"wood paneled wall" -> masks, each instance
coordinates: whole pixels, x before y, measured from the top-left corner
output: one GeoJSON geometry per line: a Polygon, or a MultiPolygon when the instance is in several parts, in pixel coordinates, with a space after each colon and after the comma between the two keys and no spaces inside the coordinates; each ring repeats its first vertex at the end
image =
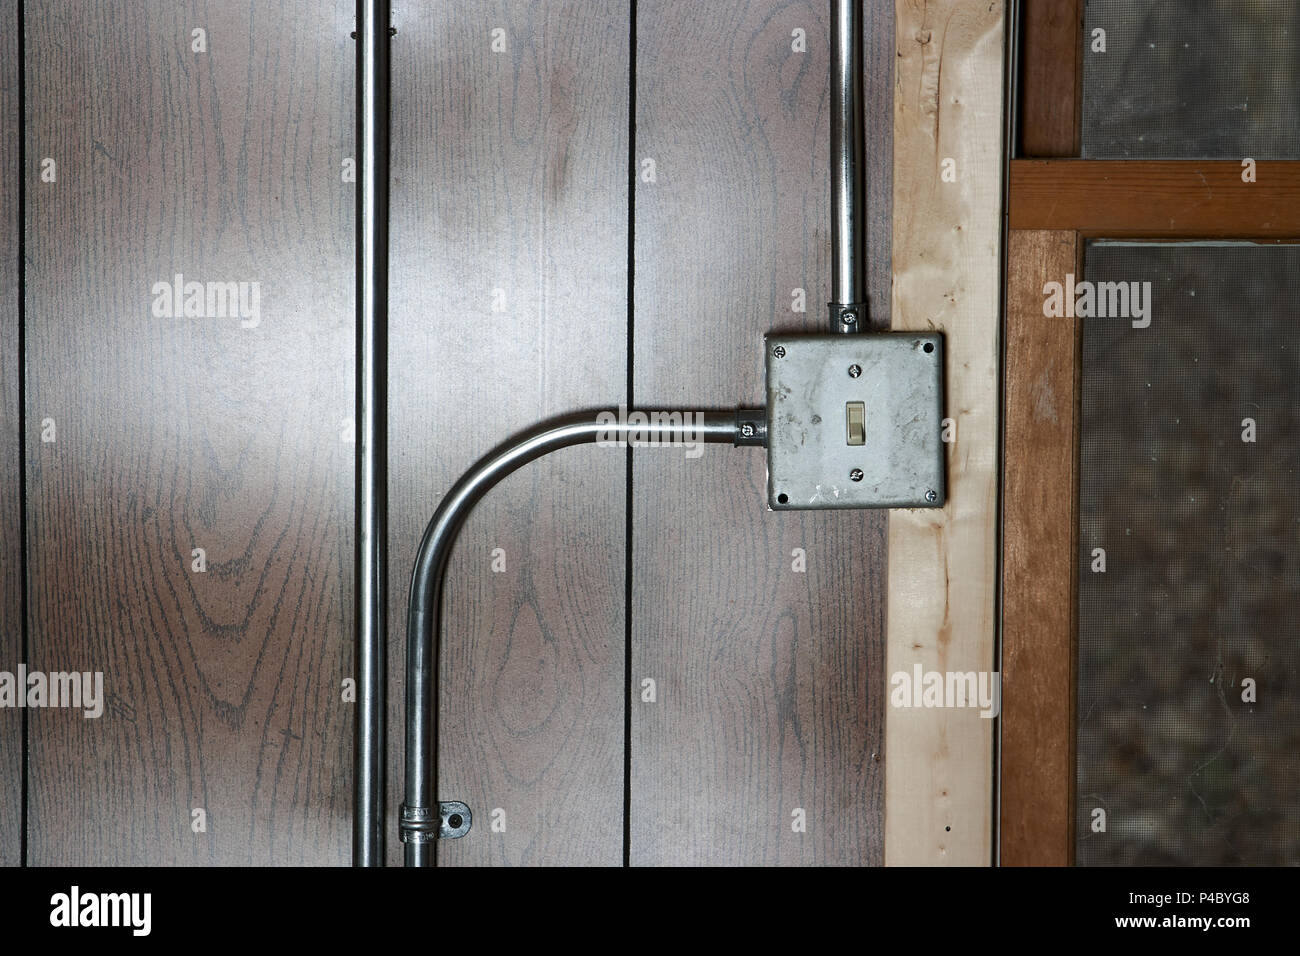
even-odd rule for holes
{"type": "MultiPolygon", "coordinates": [[[[762,451],[709,445],[697,459],[667,448],[640,451],[633,464],[632,750],[631,853],[637,864],[868,864],[882,861],[883,569],[885,514],[858,512],[767,513],[765,502],[766,465],[762,451]],[[638,690],[645,679],[656,681],[656,703],[643,702],[638,690]]],[[[669,0],[641,0],[637,25],[637,161],[655,161],[657,182],[636,181],[634,398],[640,405],[677,407],[684,401],[712,407],[763,403],[762,337],[768,330],[824,331],[829,284],[828,6],[825,2],[680,4],[669,0]],[[793,50],[795,30],[806,34],[807,53],[793,50]],[[795,312],[797,289],[806,296],[806,311],[795,312]]],[[[867,45],[872,269],[869,290],[875,324],[888,325],[889,186],[892,167],[889,97],[894,40],[890,4],[869,2],[867,45]]]]}
{"type": "MultiPolygon", "coordinates": [[[[21,181],[19,167],[19,55],[17,6],[9,4],[0,13],[0,670],[14,672],[22,658],[22,606],[20,400],[20,269],[19,254],[21,181]]],[[[22,759],[23,713],[16,709],[0,709],[0,866],[19,865],[22,860],[22,759]]]]}
{"type": "MultiPolygon", "coordinates": [[[[65,710],[29,711],[28,855],[32,863],[342,864],[349,859],[352,713],[340,690],[351,673],[353,280],[353,83],[352,4],[142,1],[125,6],[50,0],[27,3],[26,456],[31,667],[104,671],[106,713],[96,720],[65,710]],[[156,315],[154,286],[180,273],[187,282],[260,282],[260,320],[156,315]],[[57,162],[57,181],[41,180],[44,157],[57,162]],[[192,832],[193,810],[206,810],[207,832],[192,832]],[[206,30],[207,52],[192,50],[194,29],[206,30]]],[[[762,403],[761,336],[769,330],[823,329],[829,276],[827,9],[823,0],[475,1],[455,4],[396,4],[394,37],[390,425],[390,862],[398,861],[404,611],[416,542],[442,494],[474,459],[528,423],[577,408],[620,404],[721,407],[762,403]]],[[[883,852],[884,514],[768,514],[762,451],[710,446],[697,458],[675,449],[570,448],[509,478],[472,515],[453,557],[444,606],[439,797],[466,800],[477,814],[470,836],[439,847],[439,864],[881,863],[883,852]]],[[[872,322],[889,325],[894,15],[892,0],[866,0],[872,322]]],[[[17,662],[16,498],[0,491],[2,660],[17,662]]],[[[3,385],[6,437],[16,441],[17,319],[5,305],[3,385]]],[[[5,771],[0,793],[0,861],[16,863],[15,791],[5,771]]],[[[13,711],[0,713],[0,760],[17,760],[13,711]]],[[[16,41],[0,30],[5,90],[16,73],[16,41]]],[[[1,185],[5,216],[14,217],[14,187],[1,185]]],[[[13,97],[4,98],[4,129],[17,124],[13,97]]]]}
{"type": "MultiPolygon", "coordinates": [[[[390,835],[403,794],[402,739],[405,614],[412,565],[421,534],[440,497],[479,456],[541,418],[625,400],[628,268],[628,2],[483,2],[414,5],[398,14],[394,49],[390,477],[392,592],[390,835]]],[[[470,516],[451,559],[444,600],[440,707],[439,798],[465,800],[476,814],[468,836],[437,846],[438,864],[621,864],[623,858],[625,450],[588,446],[555,453],[503,481],[470,516]],[[505,830],[491,828],[496,810],[505,830]]],[[[389,859],[400,861],[400,844],[390,838],[389,859]]]]}
{"type": "Polygon", "coordinates": [[[104,713],[94,720],[68,709],[29,710],[28,841],[31,864],[342,864],[349,855],[351,712],[340,691],[351,666],[352,452],[341,421],[351,414],[353,334],[352,201],[340,164],[353,126],[350,3],[141,0],[127,4],[50,1],[26,4],[27,216],[26,382],[30,667],[43,671],[103,671],[104,713]],[[185,282],[246,282],[246,316],[168,315],[157,285],[185,282]],[[46,158],[57,164],[53,182],[40,175],[46,158]]]}

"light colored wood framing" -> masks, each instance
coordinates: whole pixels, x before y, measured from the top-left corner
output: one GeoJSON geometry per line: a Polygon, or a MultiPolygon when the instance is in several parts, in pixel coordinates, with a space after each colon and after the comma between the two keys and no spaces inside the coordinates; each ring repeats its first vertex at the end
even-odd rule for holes
{"type": "Polygon", "coordinates": [[[1047,281],[1064,282],[1067,273],[1081,274],[1082,244],[1076,233],[1068,231],[1012,231],[1008,237],[1004,422],[1005,461],[1003,479],[1004,548],[1003,553],[1001,792],[999,806],[1002,865],[1070,865],[1073,855],[1073,818],[1075,658],[1077,557],[1077,493],[1079,322],[1074,318],[1045,318],[1043,287],[1047,281]]]}
{"type": "MultiPolygon", "coordinates": [[[[1001,0],[896,0],[896,41],[893,285],[893,328],[944,331],[947,363],[947,414],[957,422],[956,442],[948,447],[948,505],[942,510],[893,511],[890,518],[886,674],[938,671],[990,671],[994,669],[997,522],[999,307],[1004,137],[1004,7],[1001,0]],[[955,182],[943,182],[944,161],[951,159],[955,182]]],[[[986,865],[992,860],[993,720],[981,718],[977,708],[898,708],[886,707],[885,859],[891,865],[986,865]]]]}

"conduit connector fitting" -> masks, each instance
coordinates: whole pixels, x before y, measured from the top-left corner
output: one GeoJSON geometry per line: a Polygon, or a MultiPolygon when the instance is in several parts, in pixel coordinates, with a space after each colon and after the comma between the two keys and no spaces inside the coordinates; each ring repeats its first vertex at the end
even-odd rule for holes
{"type": "Polygon", "coordinates": [[[831,302],[828,306],[830,313],[832,330],[842,333],[855,333],[867,331],[869,323],[869,311],[867,302],[850,303],[846,304],[831,302]]]}

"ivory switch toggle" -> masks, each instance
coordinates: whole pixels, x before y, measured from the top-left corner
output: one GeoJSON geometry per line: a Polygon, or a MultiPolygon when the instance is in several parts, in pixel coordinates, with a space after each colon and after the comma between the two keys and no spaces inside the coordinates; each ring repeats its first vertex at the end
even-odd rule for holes
{"type": "Polygon", "coordinates": [[[865,444],[865,404],[861,402],[847,402],[846,407],[847,433],[847,444],[851,446],[860,446],[865,444]]]}

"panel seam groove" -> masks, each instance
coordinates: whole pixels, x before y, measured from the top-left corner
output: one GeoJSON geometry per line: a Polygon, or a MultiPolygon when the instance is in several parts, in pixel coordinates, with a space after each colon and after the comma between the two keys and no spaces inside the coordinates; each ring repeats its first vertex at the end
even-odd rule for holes
{"type": "MultiPolygon", "coordinates": [[[[622,865],[629,868],[631,859],[631,812],[632,722],[631,703],[632,681],[633,530],[633,450],[630,442],[626,449],[625,548],[624,746],[623,839],[622,865]]],[[[629,10],[628,101],[628,187],[627,210],[628,259],[627,265],[626,362],[626,407],[633,408],[634,365],[634,284],[635,262],[636,120],[636,101],[637,1],[630,0],[629,10]]]]}

